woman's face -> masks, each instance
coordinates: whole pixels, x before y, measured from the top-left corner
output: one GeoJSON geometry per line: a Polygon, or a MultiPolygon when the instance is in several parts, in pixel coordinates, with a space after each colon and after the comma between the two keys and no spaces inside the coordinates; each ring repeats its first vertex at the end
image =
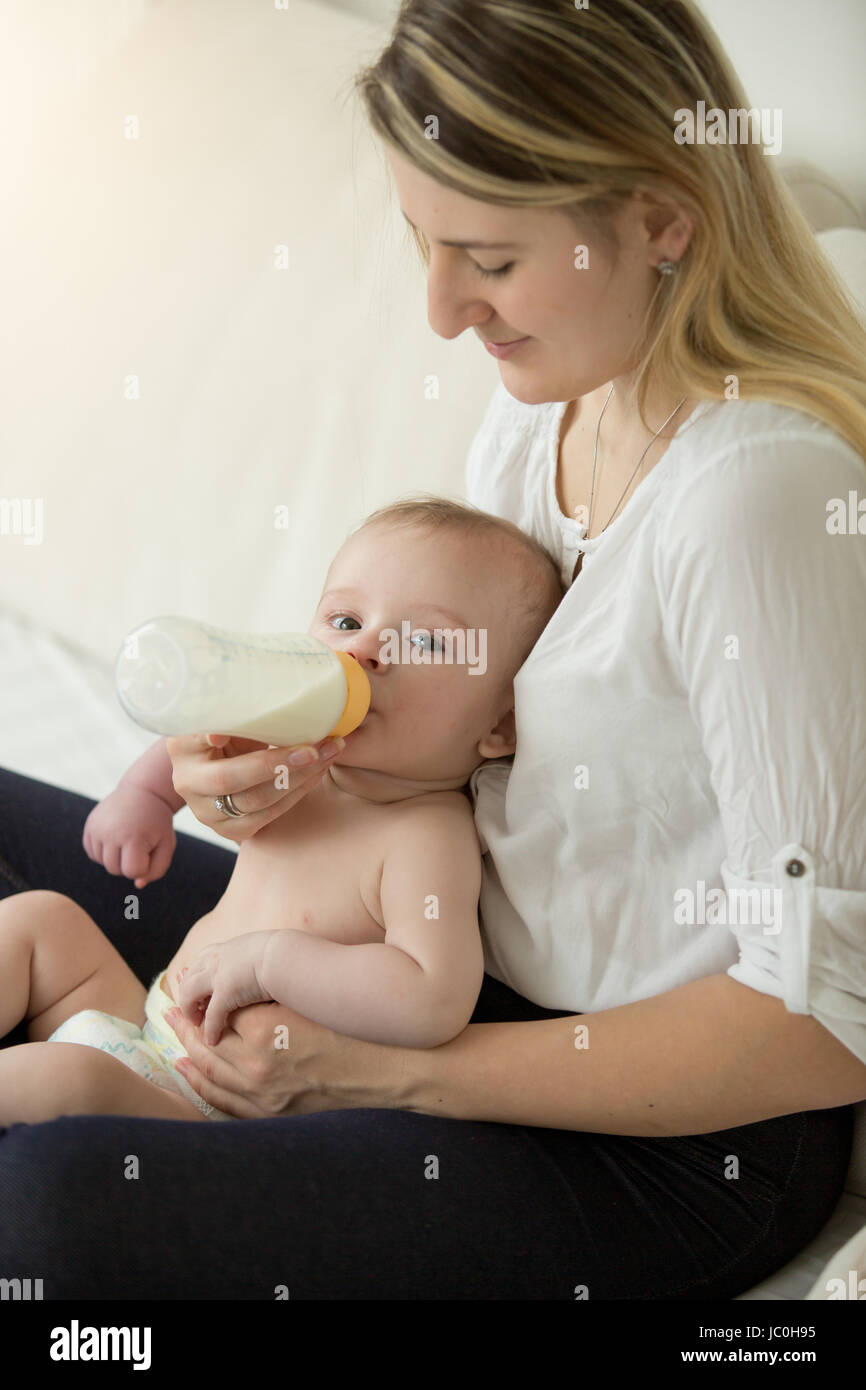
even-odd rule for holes
{"type": "Polygon", "coordinates": [[[482,342],[500,343],[527,338],[508,358],[498,361],[502,381],[511,396],[527,404],[571,399],[585,395],[630,370],[633,343],[658,280],[657,261],[680,258],[689,237],[673,206],[637,195],[625,204],[616,222],[621,250],[614,268],[613,250],[594,238],[588,225],[585,235],[561,209],[506,208],[478,201],[441,185],[389,148],[385,153],[395,181],[403,214],[426,236],[430,249],[428,276],[428,318],[433,331],[449,340],[471,328],[482,342]],[[447,242],[495,242],[497,246],[448,246],[447,242]],[[588,247],[581,260],[577,249],[588,247]]]}

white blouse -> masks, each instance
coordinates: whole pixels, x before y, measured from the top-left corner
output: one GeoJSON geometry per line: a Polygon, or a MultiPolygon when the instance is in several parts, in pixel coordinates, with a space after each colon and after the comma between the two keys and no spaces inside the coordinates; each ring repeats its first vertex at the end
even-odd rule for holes
{"type": "Polygon", "coordinates": [[[559,559],[566,594],[515,680],[516,754],[476,768],[469,782],[485,865],[480,906],[486,971],[530,1000],[552,1009],[587,1013],[632,1002],[716,972],[784,1000],[788,1011],[812,1015],[866,1063],[866,499],[866,463],[840,435],[804,412],[760,401],[701,402],[603,534],[584,541],[584,527],[560,512],[555,489],[560,427],[566,403],[522,404],[498,383],[468,454],[466,500],[529,531],[559,559]],[[580,549],[586,553],[578,579],[570,579],[580,549]]]}

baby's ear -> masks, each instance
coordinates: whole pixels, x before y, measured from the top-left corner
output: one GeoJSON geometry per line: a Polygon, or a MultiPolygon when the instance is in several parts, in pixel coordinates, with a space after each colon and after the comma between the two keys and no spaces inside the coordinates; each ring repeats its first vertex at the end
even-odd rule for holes
{"type": "Polygon", "coordinates": [[[516,749],[516,735],[513,710],[501,719],[495,729],[478,743],[478,750],[480,755],[485,758],[502,758],[513,754],[516,749]]]}

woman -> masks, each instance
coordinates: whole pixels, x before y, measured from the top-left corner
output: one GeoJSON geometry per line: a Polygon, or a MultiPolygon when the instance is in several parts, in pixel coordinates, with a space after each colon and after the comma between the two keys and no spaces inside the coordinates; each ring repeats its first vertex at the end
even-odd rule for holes
{"type": "MultiPolygon", "coordinates": [[[[428,269],[430,324],[445,338],[471,329],[488,345],[511,344],[467,466],[468,499],[529,529],[558,555],[569,591],[516,681],[516,759],[485,764],[471,779],[477,823],[486,852],[481,905],[488,975],[472,1023],[454,1042],[430,1051],[379,1047],[343,1037],[272,1004],[243,1010],[215,1049],[179,1021],[191,1083],[209,1103],[260,1125],[221,1127],[219,1138],[201,1126],[140,1124],[135,1147],[143,1168],[173,1174],[124,1203],[98,1198],[105,1166],[128,1148],[129,1121],[58,1120],[62,1166],[32,1176],[30,1130],[17,1130],[1,1191],[17,1187],[20,1215],[7,1213],[0,1257],[50,1272],[51,1297],[111,1296],[118,1220],[123,1220],[127,1287],[139,1297],[269,1297],[274,1284],[301,1298],[732,1299],[791,1259],[826,1223],[842,1190],[851,1149],[852,1103],[866,1097],[866,873],[857,839],[866,811],[862,622],[866,561],[859,538],[830,533],[827,504],[866,484],[866,336],[759,145],[676,142],[675,112],[747,105],[713,33],[688,0],[614,0],[582,10],[543,0],[505,6],[406,0],[387,49],[358,83],[428,269]],[[77,1273],[64,1270],[33,1228],[60,1210],[77,1273]],[[292,1051],[272,1050],[273,1026],[286,1017],[292,1051]],[[71,1171],[83,1202],[65,1210],[71,1171]]],[[[76,898],[110,932],[126,887],[83,858],[79,836],[92,802],[6,773],[0,802],[7,891],[48,886],[76,898]]],[[[174,774],[196,816],[237,842],[287,809],[288,794],[251,783],[248,754],[199,738],[175,741],[174,774]],[[227,791],[239,816],[214,808],[227,791]]],[[[143,981],[224,890],[233,856],[182,836],[169,877],[149,889],[164,910],[164,933],[120,948],[143,981]]]]}

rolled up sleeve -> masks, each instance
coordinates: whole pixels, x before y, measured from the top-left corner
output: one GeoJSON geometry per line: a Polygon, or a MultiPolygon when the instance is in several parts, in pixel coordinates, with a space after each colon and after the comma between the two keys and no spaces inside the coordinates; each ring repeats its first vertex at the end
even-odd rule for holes
{"type": "Polygon", "coordinates": [[[828,531],[828,503],[837,498],[856,519],[856,500],[866,496],[866,465],[843,441],[806,430],[756,436],[700,465],[681,504],[660,521],[654,566],[662,600],[666,638],[709,764],[709,775],[719,806],[726,852],[723,864],[711,866],[725,887],[726,926],[736,937],[740,956],[727,975],[756,990],[781,998],[790,1012],[812,1015],[866,1065],[866,535],[828,531]]]}

